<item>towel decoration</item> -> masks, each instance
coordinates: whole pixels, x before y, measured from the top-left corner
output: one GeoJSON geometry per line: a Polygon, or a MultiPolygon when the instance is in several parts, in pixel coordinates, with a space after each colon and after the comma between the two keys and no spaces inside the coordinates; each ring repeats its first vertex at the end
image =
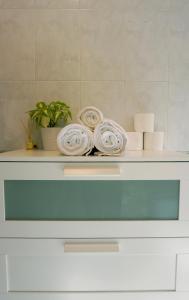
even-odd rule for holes
{"type": "Polygon", "coordinates": [[[106,119],[96,127],[94,133],[94,144],[97,149],[103,154],[106,155],[116,155],[120,154],[125,151],[127,140],[127,136],[125,130],[119,125],[115,122],[111,120],[107,119],[106,119]]]}
{"type": "Polygon", "coordinates": [[[79,112],[77,119],[78,118],[79,123],[87,127],[92,130],[94,130],[98,124],[100,124],[103,120],[103,115],[101,111],[97,108],[92,106],[88,106],[84,108],[79,112]]]}
{"type": "Polygon", "coordinates": [[[81,110],[78,115],[78,120],[80,124],[72,124],[68,125],[62,129],[58,135],[57,140],[58,147],[61,153],[68,156],[95,155],[118,155],[122,154],[125,150],[127,142],[127,135],[125,130],[118,124],[114,121],[109,119],[104,119],[102,112],[98,109],[92,106],[88,106],[81,110]]]}
{"type": "Polygon", "coordinates": [[[91,131],[86,127],[79,124],[70,124],[62,129],[59,133],[57,137],[57,144],[59,149],[62,154],[72,156],[76,156],[89,155],[92,150],[94,146],[93,141],[93,135],[91,131]]]}

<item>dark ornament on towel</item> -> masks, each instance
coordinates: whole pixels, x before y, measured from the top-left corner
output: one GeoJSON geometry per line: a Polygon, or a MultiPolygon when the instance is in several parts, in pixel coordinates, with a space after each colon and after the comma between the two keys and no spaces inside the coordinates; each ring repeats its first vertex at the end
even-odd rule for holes
{"type": "Polygon", "coordinates": [[[99,150],[95,147],[94,147],[91,152],[90,155],[91,156],[95,156],[98,151],[99,150]]]}

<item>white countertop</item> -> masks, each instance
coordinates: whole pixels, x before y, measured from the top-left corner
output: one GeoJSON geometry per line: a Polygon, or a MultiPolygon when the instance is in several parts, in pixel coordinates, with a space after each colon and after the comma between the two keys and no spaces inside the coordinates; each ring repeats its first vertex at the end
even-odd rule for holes
{"type": "Polygon", "coordinates": [[[15,151],[5,152],[0,154],[0,162],[41,162],[45,161],[52,162],[107,162],[150,162],[150,161],[155,162],[176,162],[174,161],[183,162],[189,162],[189,152],[183,152],[163,151],[159,152],[147,151],[128,151],[120,156],[65,156],[61,155],[58,151],[31,150],[19,150],[15,151]]]}

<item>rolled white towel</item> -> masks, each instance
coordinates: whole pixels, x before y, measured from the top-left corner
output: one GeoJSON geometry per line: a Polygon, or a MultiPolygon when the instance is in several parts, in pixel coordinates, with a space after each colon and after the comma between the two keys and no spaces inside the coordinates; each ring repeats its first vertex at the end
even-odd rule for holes
{"type": "Polygon", "coordinates": [[[92,130],[94,130],[97,125],[103,121],[103,115],[101,111],[95,107],[91,106],[86,106],[88,107],[83,108],[79,113],[77,117],[78,120],[80,124],[84,125],[92,130]]]}
{"type": "Polygon", "coordinates": [[[88,155],[92,150],[94,146],[93,139],[93,133],[87,128],[86,127],[79,124],[70,124],[62,129],[58,135],[57,138],[57,144],[60,151],[62,153],[65,155],[71,156],[75,156],[88,155]]]}
{"type": "Polygon", "coordinates": [[[125,151],[127,140],[127,135],[124,129],[114,121],[107,119],[104,120],[104,121],[95,128],[94,135],[94,144],[98,151],[99,150],[102,154],[107,155],[116,155],[120,154],[125,151]]]}

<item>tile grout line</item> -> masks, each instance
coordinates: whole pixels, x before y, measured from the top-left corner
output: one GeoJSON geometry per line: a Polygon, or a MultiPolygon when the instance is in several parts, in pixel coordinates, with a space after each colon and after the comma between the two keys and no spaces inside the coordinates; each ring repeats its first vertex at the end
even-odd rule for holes
{"type": "MultiPolygon", "coordinates": [[[[37,23],[39,22],[36,22],[35,25],[35,83],[37,80],[37,68],[38,64],[37,59],[37,23]]],[[[34,19],[34,16],[33,17],[34,19]]]]}
{"type": "Polygon", "coordinates": [[[35,85],[35,89],[34,94],[37,102],[37,93],[38,95],[37,91],[38,73],[38,64],[37,49],[37,38],[38,22],[38,14],[37,17],[37,22],[35,22],[36,15],[35,18],[33,14],[33,20],[35,24],[35,29],[34,27],[35,33],[35,47],[34,45],[35,49],[35,82],[34,80],[35,85]]]}
{"type": "Polygon", "coordinates": [[[80,93],[80,97],[79,101],[80,101],[79,105],[79,109],[81,110],[82,102],[82,88],[81,75],[82,77],[81,65],[82,47],[81,43],[82,45],[81,39],[82,41],[81,36],[81,17],[80,4],[80,0],[79,0],[78,5],[79,3],[79,12],[78,10],[79,16],[79,77],[80,93]]]}
{"type": "MultiPolygon", "coordinates": [[[[81,10],[78,8],[65,8],[53,7],[55,8],[51,7],[53,8],[47,7],[35,7],[31,8],[23,7],[19,7],[15,8],[15,7],[6,8],[0,7],[0,10],[4,11],[8,10],[6,11],[13,10],[24,10],[28,11],[39,10],[57,10],[69,12],[69,11],[74,12],[78,12],[78,10],[81,10]]],[[[91,10],[93,9],[80,9],[82,10],[91,10]]]]}
{"type": "MultiPolygon", "coordinates": [[[[139,80],[126,80],[128,79],[112,80],[107,79],[105,80],[92,80],[94,79],[88,80],[79,80],[81,79],[75,80],[63,80],[59,79],[51,80],[31,79],[32,80],[25,79],[27,80],[22,79],[20,80],[0,80],[0,83],[8,83],[25,82],[36,82],[34,81],[41,82],[69,82],[67,83],[76,82],[100,82],[104,83],[109,82],[123,82],[127,81],[125,82],[130,83],[128,82],[133,83],[131,82],[136,83],[167,83],[170,81],[163,81],[139,80]]],[[[181,81],[177,81],[175,82],[179,82],[181,81]]],[[[185,80],[188,81],[189,81],[189,80],[185,80]]]]}
{"type": "Polygon", "coordinates": [[[168,45],[168,91],[167,108],[166,114],[167,122],[167,132],[166,143],[165,148],[169,149],[169,113],[170,97],[170,24],[171,26],[170,21],[170,15],[171,7],[171,3],[169,0],[169,6],[168,23],[168,41],[167,39],[168,45]]]}

